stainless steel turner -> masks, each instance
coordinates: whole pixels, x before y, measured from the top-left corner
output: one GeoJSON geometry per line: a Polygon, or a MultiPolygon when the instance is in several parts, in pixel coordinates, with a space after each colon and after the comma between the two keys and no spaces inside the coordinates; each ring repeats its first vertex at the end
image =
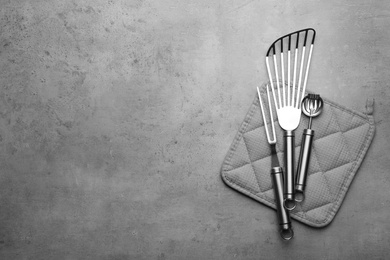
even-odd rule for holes
{"type": "Polygon", "coordinates": [[[299,126],[301,115],[301,103],[305,92],[316,32],[313,28],[308,28],[285,35],[276,40],[270,47],[267,52],[266,59],[266,64],[279,124],[284,130],[284,152],[285,156],[284,165],[285,176],[284,181],[284,207],[289,210],[293,210],[296,205],[294,195],[294,130],[299,126]],[[293,55],[294,63],[291,65],[291,49],[295,43],[295,49],[293,55]],[[287,49],[287,67],[285,63],[284,56],[287,49]],[[289,83],[292,75],[292,85],[289,83]],[[309,49],[305,48],[310,44],[309,49]],[[273,66],[269,65],[273,62],[273,66]],[[303,77],[303,70],[305,73],[303,77]]]}

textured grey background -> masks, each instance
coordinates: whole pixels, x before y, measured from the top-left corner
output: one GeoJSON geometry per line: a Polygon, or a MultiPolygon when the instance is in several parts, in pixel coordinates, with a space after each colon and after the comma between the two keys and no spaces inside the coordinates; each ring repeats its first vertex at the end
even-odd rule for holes
{"type": "Polygon", "coordinates": [[[124,0],[47,1],[41,0],[0,1],[0,259],[260,259],[386,259],[390,251],[390,186],[389,133],[390,3],[386,1],[351,0],[347,1],[214,1],[166,0],[162,1],[124,0]],[[219,174],[221,163],[255,94],[255,86],[266,81],[264,55],[271,42],[281,35],[306,27],[314,27],[318,34],[314,51],[308,89],[350,108],[364,111],[366,97],[375,98],[376,136],[338,214],[330,226],[322,229],[314,229],[293,221],[296,237],[286,244],[278,236],[274,211],[240,194],[224,185],[219,174]]]}

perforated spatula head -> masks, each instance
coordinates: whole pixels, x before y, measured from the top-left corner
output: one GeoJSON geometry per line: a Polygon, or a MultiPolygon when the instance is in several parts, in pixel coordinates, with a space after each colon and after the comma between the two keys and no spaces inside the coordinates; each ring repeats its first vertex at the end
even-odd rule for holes
{"type": "Polygon", "coordinates": [[[301,103],[305,92],[312,53],[315,37],[315,30],[311,28],[307,28],[286,35],[276,40],[270,47],[267,52],[266,59],[267,70],[271,86],[274,101],[279,123],[282,128],[287,131],[291,131],[296,129],[300,123],[301,111],[301,103]],[[295,42],[295,48],[292,54],[291,48],[295,42]],[[284,55],[287,54],[287,64],[285,64],[284,55]],[[311,48],[306,48],[309,42],[311,48]],[[269,65],[273,62],[273,66],[269,65]],[[304,77],[302,76],[305,70],[304,77]],[[299,58],[300,63],[297,62],[299,58]],[[294,61],[292,64],[292,58],[294,61]],[[290,83],[292,79],[292,84],[290,83]]]}
{"type": "Polygon", "coordinates": [[[266,59],[266,64],[279,124],[285,130],[284,137],[284,155],[285,161],[284,166],[285,170],[284,191],[284,207],[289,210],[295,209],[294,188],[294,173],[295,169],[294,164],[294,135],[293,131],[297,128],[300,122],[301,114],[301,104],[305,91],[315,37],[315,29],[308,28],[288,34],[276,40],[270,47],[267,52],[266,59]],[[293,55],[294,63],[291,62],[291,48],[295,41],[295,49],[293,55]],[[284,54],[287,53],[287,67],[284,61],[284,54]],[[307,52],[306,45],[311,42],[309,50],[307,52]],[[292,86],[289,84],[292,76],[292,86]],[[276,88],[274,82],[274,76],[276,80],[276,88]],[[298,57],[301,62],[298,64],[298,57]],[[303,78],[303,71],[306,72],[303,78]],[[281,67],[281,73],[278,72],[281,67]],[[273,62],[273,66],[269,65],[273,62]]]}

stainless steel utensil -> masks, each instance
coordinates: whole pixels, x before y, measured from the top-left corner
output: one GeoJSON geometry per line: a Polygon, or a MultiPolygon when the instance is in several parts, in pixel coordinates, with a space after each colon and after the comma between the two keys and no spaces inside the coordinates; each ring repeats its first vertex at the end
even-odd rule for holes
{"type": "Polygon", "coordinates": [[[268,101],[268,107],[270,115],[270,121],[272,133],[272,137],[270,136],[270,132],[268,129],[267,119],[265,115],[264,108],[259,88],[257,86],[257,89],[260,105],[263,120],[266,133],[267,140],[270,146],[271,150],[271,174],[277,209],[277,214],[278,220],[280,227],[280,234],[282,238],[286,240],[290,240],[294,235],[292,228],[289,212],[284,208],[283,203],[283,169],[279,166],[279,162],[276,151],[276,139],[275,128],[272,110],[270,95],[269,90],[269,85],[266,86],[268,101]]]}
{"type": "Polygon", "coordinates": [[[315,131],[311,129],[312,123],[312,118],[317,116],[321,113],[323,106],[323,101],[319,94],[309,94],[302,100],[302,111],[305,115],[309,117],[308,129],[305,129],[303,133],[300,154],[298,164],[296,180],[295,191],[295,199],[298,203],[304,200],[304,192],[306,184],[307,172],[309,165],[312,143],[315,131]]]}
{"type": "Polygon", "coordinates": [[[276,40],[270,47],[267,52],[266,59],[266,64],[279,124],[285,131],[284,136],[284,147],[285,161],[284,166],[285,170],[284,195],[284,207],[289,210],[293,210],[296,205],[294,195],[294,131],[299,125],[301,114],[301,104],[306,88],[309,69],[311,60],[315,37],[315,30],[311,28],[307,28],[286,35],[276,40]],[[291,67],[291,44],[295,41],[294,63],[291,67]],[[284,60],[284,52],[287,48],[287,70],[284,60]],[[305,49],[308,42],[311,44],[309,50],[305,49]],[[293,76],[292,87],[290,83],[291,76],[293,76]],[[280,65],[281,71],[281,78],[278,69],[280,65]],[[299,70],[298,83],[297,80],[297,71],[299,70]],[[273,63],[273,69],[271,69],[270,63],[273,63]],[[298,66],[298,56],[300,59],[300,63],[298,66]],[[276,83],[277,95],[275,88],[274,83],[276,83]],[[282,87],[282,95],[279,89],[282,87]],[[305,57],[308,51],[308,58],[305,57]],[[302,75],[305,69],[304,78],[302,75]],[[274,82],[273,77],[277,80],[274,82]],[[272,55],[273,59],[269,59],[272,55]],[[288,81],[285,83],[286,77],[288,81]]]}
{"type": "Polygon", "coordinates": [[[286,240],[290,240],[295,235],[291,226],[291,222],[289,214],[289,211],[284,208],[283,204],[284,200],[283,195],[283,171],[281,167],[273,167],[271,170],[271,174],[276,203],[277,207],[277,214],[280,227],[280,234],[282,238],[286,240]]]}

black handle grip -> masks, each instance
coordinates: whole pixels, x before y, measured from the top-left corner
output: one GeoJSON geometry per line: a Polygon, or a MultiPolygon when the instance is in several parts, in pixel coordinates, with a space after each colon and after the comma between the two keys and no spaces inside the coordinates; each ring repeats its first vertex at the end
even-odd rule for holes
{"type": "Polygon", "coordinates": [[[303,133],[301,147],[298,164],[296,182],[295,188],[296,194],[297,195],[295,199],[295,200],[300,202],[304,199],[303,194],[305,189],[307,176],[307,172],[308,170],[311,152],[311,150],[314,134],[314,130],[310,129],[305,129],[303,133]]]}

